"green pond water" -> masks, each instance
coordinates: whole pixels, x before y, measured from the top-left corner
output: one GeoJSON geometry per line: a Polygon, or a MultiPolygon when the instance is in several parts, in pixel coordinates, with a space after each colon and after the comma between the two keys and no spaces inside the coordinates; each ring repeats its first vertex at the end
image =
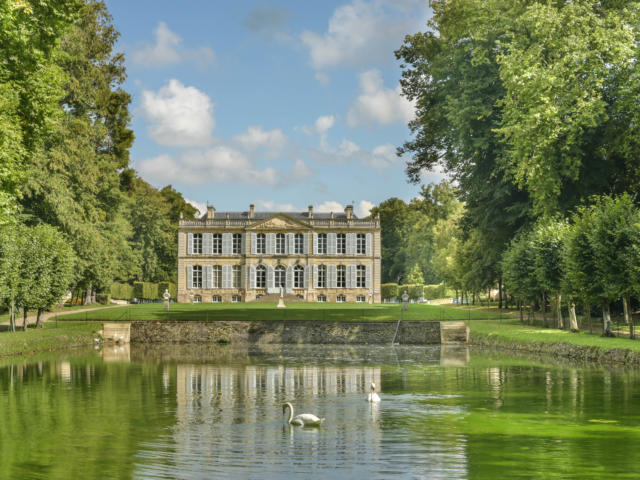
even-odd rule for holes
{"type": "Polygon", "coordinates": [[[559,478],[640,478],[640,371],[529,360],[476,351],[435,347],[390,347],[344,348],[307,346],[227,347],[197,346],[147,348],[134,346],[6,360],[0,366],[0,479],[121,479],[317,478],[390,479],[397,478],[456,479],[559,478]],[[289,400],[299,413],[311,412],[327,419],[320,429],[291,428],[283,419],[281,403],[289,400]],[[365,400],[371,382],[378,384],[382,401],[373,406],[365,400]]]}

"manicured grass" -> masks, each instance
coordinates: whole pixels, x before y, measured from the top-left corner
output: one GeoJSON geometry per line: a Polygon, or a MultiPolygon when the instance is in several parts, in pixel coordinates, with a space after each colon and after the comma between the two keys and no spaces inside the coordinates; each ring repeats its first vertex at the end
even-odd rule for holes
{"type": "Polygon", "coordinates": [[[302,302],[289,304],[283,309],[277,309],[275,303],[199,304],[171,304],[169,313],[165,312],[161,303],[137,305],[122,308],[72,314],[59,318],[60,321],[67,320],[125,321],[148,320],[219,321],[246,321],[250,320],[281,321],[307,320],[314,321],[395,321],[402,319],[408,321],[437,321],[498,318],[498,314],[483,312],[470,312],[466,310],[445,308],[439,306],[423,304],[410,305],[408,311],[402,312],[400,304],[379,304],[375,305],[351,303],[338,304],[330,303],[323,304],[302,302]]]}
{"type": "MultiPolygon", "coordinates": [[[[112,308],[113,306],[98,304],[92,305],[84,305],[62,306],[55,306],[49,311],[54,313],[59,312],[68,312],[76,310],[84,309],[101,308],[112,308]]],[[[2,313],[0,316],[0,323],[10,322],[10,313],[2,313]]],[[[23,320],[21,313],[16,313],[16,320],[17,324],[21,325],[23,320]]],[[[31,311],[27,313],[29,317],[35,316],[37,313],[37,311],[31,311]]]]}
{"type": "Polygon", "coordinates": [[[640,340],[631,340],[627,338],[608,338],[582,331],[577,333],[572,333],[568,331],[521,324],[515,320],[501,321],[490,320],[484,321],[470,322],[471,336],[481,335],[497,343],[515,343],[519,344],[536,343],[565,343],[583,346],[597,347],[605,349],[612,349],[616,348],[640,351],[640,340]]]}
{"type": "Polygon", "coordinates": [[[44,323],[44,328],[30,328],[25,332],[21,330],[14,332],[6,331],[0,332],[0,356],[34,353],[61,349],[74,346],[94,344],[94,333],[102,328],[101,323],[89,322],[59,322],[57,328],[55,322],[44,323]]]}

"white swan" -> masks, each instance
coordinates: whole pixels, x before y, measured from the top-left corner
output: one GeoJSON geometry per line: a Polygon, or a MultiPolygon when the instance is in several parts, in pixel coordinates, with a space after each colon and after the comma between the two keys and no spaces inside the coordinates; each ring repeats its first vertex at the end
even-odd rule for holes
{"type": "Polygon", "coordinates": [[[320,426],[325,419],[323,418],[319,418],[315,415],[306,413],[298,415],[294,417],[294,411],[293,406],[288,402],[283,403],[283,415],[286,411],[288,406],[290,412],[288,422],[290,424],[302,426],[320,426]]]}
{"type": "Polygon", "coordinates": [[[370,402],[377,403],[375,402],[380,402],[381,400],[378,394],[376,393],[375,388],[375,383],[372,382],[370,387],[371,389],[370,393],[368,395],[367,400],[370,402]]]}

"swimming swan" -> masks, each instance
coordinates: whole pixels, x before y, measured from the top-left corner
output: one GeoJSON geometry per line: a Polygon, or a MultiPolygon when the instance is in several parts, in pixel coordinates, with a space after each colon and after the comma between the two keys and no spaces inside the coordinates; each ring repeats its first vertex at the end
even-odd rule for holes
{"type": "Polygon", "coordinates": [[[367,400],[370,402],[380,402],[381,400],[378,394],[376,393],[375,388],[375,383],[371,382],[371,391],[368,395],[367,400]]]}
{"type": "Polygon", "coordinates": [[[286,411],[288,406],[290,412],[288,422],[290,424],[302,426],[320,426],[325,419],[323,418],[319,418],[315,415],[306,413],[298,415],[294,417],[294,410],[292,405],[288,402],[283,404],[283,415],[286,411]]]}

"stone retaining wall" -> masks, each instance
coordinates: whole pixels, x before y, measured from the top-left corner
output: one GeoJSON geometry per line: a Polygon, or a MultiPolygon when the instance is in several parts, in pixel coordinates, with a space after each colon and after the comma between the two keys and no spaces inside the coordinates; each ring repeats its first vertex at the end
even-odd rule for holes
{"type": "MultiPolygon", "coordinates": [[[[351,344],[390,344],[395,334],[397,322],[322,322],[302,321],[280,322],[273,321],[231,322],[152,321],[140,321],[131,323],[131,343],[262,343],[285,344],[324,344],[328,345],[351,344]]],[[[396,337],[396,343],[408,345],[440,344],[440,322],[401,322],[396,337]]]]}

